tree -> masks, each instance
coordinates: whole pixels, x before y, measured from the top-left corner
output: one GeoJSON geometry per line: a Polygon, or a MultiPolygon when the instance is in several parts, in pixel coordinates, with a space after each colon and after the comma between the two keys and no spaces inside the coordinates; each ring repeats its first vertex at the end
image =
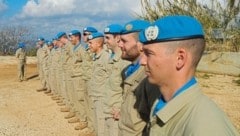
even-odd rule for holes
{"type": "Polygon", "coordinates": [[[10,55],[14,54],[17,47],[17,45],[19,42],[23,42],[27,45],[31,44],[33,43],[32,39],[33,39],[30,34],[30,28],[23,26],[6,26],[8,27],[0,28],[0,54],[10,55]]]}
{"type": "MultiPolygon", "coordinates": [[[[238,37],[239,40],[239,35],[238,30],[235,29],[233,34],[232,32],[233,30],[228,31],[227,29],[228,23],[236,17],[240,10],[240,5],[239,0],[229,0],[224,2],[228,3],[226,5],[222,4],[221,4],[219,0],[208,0],[208,3],[201,3],[201,1],[193,0],[157,0],[153,2],[154,1],[148,0],[141,0],[142,7],[142,11],[141,15],[137,14],[138,17],[151,21],[153,21],[163,16],[175,14],[187,15],[192,16],[198,19],[203,25],[205,32],[205,37],[208,44],[213,44],[216,42],[213,37],[212,33],[214,29],[218,29],[225,33],[224,34],[224,39],[231,33],[231,37],[238,37]]],[[[240,42],[236,43],[236,41],[233,43],[239,45],[240,42]]]]}

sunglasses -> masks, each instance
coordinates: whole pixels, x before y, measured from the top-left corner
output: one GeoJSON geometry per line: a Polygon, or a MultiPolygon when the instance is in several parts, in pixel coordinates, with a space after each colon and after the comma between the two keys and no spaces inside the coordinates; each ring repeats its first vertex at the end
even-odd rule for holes
{"type": "Polygon", "coordinates": [[[84,36],[89,35],[91,34],[89,33],[83,33],[84,36]]]}

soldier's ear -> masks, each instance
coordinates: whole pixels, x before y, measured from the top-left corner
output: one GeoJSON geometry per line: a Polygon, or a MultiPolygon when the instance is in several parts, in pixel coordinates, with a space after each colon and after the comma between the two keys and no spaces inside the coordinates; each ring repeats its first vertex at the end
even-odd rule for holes
{"type": "Polygon", "coordinates": [[[121,39],[120,35],[116,35],[115,38],[117,42],[118,43],[119,43],[121,39]]]}
{"type": "Polygon", "coordinates": [[[176,69],[179,70],[183,68],[186,62],[187,58],[187,52],[185,48],[180,48],[175,51],[177,51],[176,54],[177,52],[176,57],[176,69]]]}

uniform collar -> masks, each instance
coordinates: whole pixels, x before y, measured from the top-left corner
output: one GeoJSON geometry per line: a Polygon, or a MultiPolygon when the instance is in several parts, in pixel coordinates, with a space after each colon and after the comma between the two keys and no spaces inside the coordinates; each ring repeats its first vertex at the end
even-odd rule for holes
{"type": "Polygon", "coordinates": [[[95,60],[99,59],[105,50],[103,48],[99,53],[94,55],[93,60],[95,60]]]}
{"type": "Polygon", "coordinates": [[[144,70],[144,67],[142,66],[140,66],[135,72],[124,80],[124,83],[131,85],[135,84],[137,82],[138,83],[145,77],[146,77],[144,70]]]}
{"type": "Polygon", "coordinates": [[[109,63],[111,63],[118,62],[121,58],[121,51],[116,52],[114,53],[112,58],[110,58],[109,63]]]}
{"type": "MultiPolygon", "coordinates": [[[[200,96],[202,94],[200,89],[198,85],[199,84],[195,84],[189,88],[184,92],[167,103],[167,105],[160,110],[160,111],[156,113],[156,116],[164,123],[166,123],[168,121],[182,109],[182,108],[193,100],[200,96]]],[[[155,107],[158,101],[158,99],[153,106],[154,107],[155,107]]],[[[153,113],[153,109],[151,112],[151,116],[153,113]]]]}
{"type": "Polygon", "coordinates": [[[78,44],[73,47],[73,51],[76,51],[80,46],[81,48],[81,43],[79,42],[78,44]]]}

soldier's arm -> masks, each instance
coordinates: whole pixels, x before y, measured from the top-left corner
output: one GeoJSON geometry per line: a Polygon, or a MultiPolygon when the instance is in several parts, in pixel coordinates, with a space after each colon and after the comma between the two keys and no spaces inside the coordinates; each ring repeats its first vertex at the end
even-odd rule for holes
{"type": "Polygon", "coordinates": [[[17,58],[19,58],[19,50],[17,50],[15,56],[17,58]]]}

